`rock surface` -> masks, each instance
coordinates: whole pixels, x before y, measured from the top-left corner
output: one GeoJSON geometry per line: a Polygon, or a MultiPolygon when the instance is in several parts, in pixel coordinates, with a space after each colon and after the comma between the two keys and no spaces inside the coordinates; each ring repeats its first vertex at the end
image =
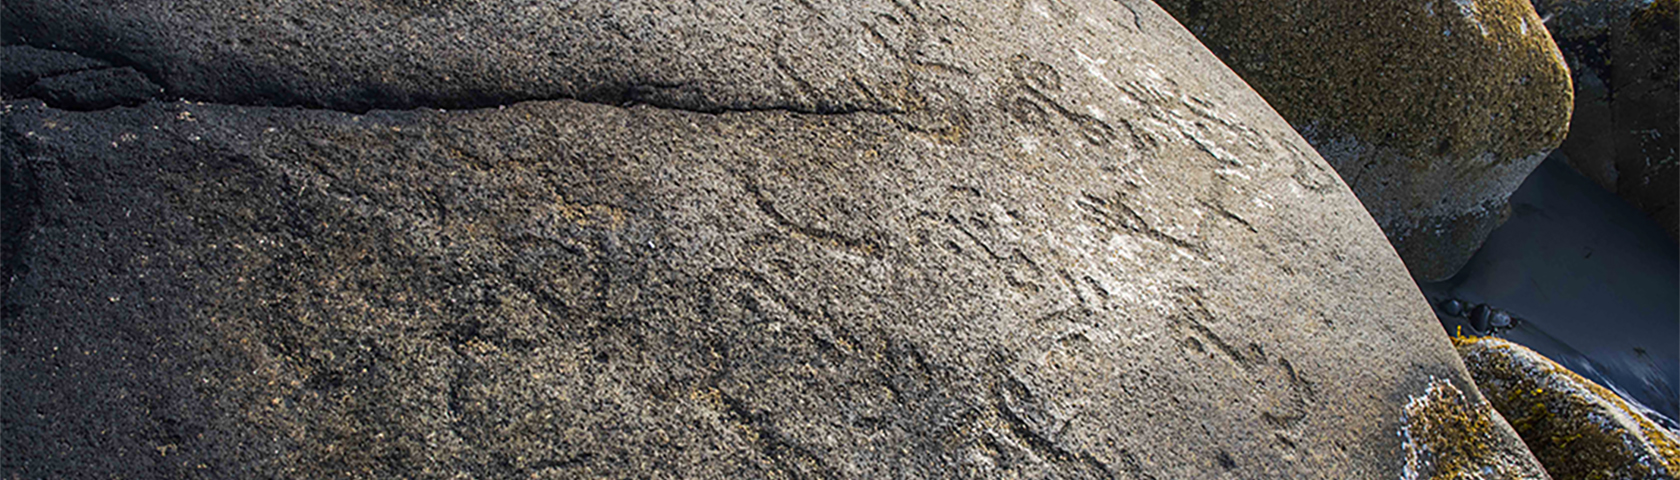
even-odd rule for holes
{"type": "Polygon", "coordinates": [[[65,52],[22,46],[7,45],[0,48],[0,98],[25,96],[41,99],[56,108],[76,110],[95,110],[119,106],[134,106],[156,98],[162,93],[162,89],[137,70],[128,67],[112,68],[108,63],[65,52]]]}
{"type": "Polygon", "coordinates": [[[34,83],[25,94],[44,101],[53,107],[74,110],[96,110],[119,106],[135,106],[157,97],[163,91],[132,67],[81,71],[42,79],[34,83]]]}
{"type": "Polygon", "coordinates": [[[108,68],[109,64],[104,62],[61,51],[41,49],[20,45],[0,45],[0,93],[10,97],[22,96],[30,87],[43,78],[80,71],[108,68]]]}
{"type": "Polygon", "coordinates": [[[1494,337],[1457,337],[1455,341],[1478,385],[1497,410],[1504,414],[1555,479],[1670,479],[1680,475],[1680,436],[1653,423],[1615,393],[1581,377],[1525,347],[1494,337]]]}
{"type": "Polygon", "coordinates": [[[1306,3],[1282,0],[1165,0],[1160,2],[1276,108],[1344,178],[1386,233],[1415,277],[1428,281],[1446,279],[1460,268],[1507,212],[1507,198],[1538,163],[1564,139],[1573,97],[1567,68],[1533,8],[1524,0],[1339,1],[1306,3]]]}
{"type": "Polygon", "coordinates": [[[1680,239],[1680,142],[1680,25],[1680,0],[1637,1],[1533,0],[1535,8],[1548,18],[1547,25],[1568,60],[1577,90],[1569,138],[1558,148],[1572,167],[1646,212],[1666,230],[1671,239],[1680,239]]]}
{"type": "Polygon", "coordinates": [[[5,3],[7,35],[141,71],[184,101],[72,113],[31,99],[1,103],[6,239],[0,454],[5,476],[526,478],[671,477],[1397,478],[1417,452],[1400,440],[1408,400],[1448,381],[1489,414],[1397,257],[1348,189],[1298,135],[1164,12],[1150,3],[737,3],[711,10],[665,5],[319,1],[266,5],[201,1],[106,6],[41,0],[5,3]]]}
{"type": "Polygon", "coordinates": [[[1405,408],[1405,425],[1400,434],[1407,448],[1407,457],[1400,479],[1405,480],[1430,479],[1527,479],[1548,478],[1547,473],[1529,460],[1530,455],[1519,439],[1510,439],[1510,425],[1482,399],[1468,396],[1449,382],[1437,379],[1423,394],[1411,398],[1405,408]]]}

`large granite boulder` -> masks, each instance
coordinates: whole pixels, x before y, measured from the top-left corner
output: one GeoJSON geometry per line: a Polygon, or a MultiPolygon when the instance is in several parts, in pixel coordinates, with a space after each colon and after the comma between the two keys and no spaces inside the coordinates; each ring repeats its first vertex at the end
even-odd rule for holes
{"type": "Polygon", "coordinates": [[[1614,392],[1576,374],[1528,348],[1495,337],[1456,337],[1454,341],[1480,387],[1498,411],[1504,414],[1555,479],[1671,479],[1680,476],[1680,435],[1656,425],[1638,408],[1614,392]]]}
{"type": "Polygon", "coordinates": [[[1442,280],[1456,272],[1507,214],[1509,194],[1565,136],[1572,100],[1569,72],[1542,22],[1525,0],[1336,1],[1304,2],[1281,0],[1165,0],[1160,2],[1295,126],[1346,181],[1382,227],[1415,277],[1421,280],[1442,280]]]}
{"type": "Polygon", "coordinates": [[[1473,421],[1485,449],[1403,440],[1399,432],[1441,414],[1494,418],[1380,230],[1311,147],[1161,9],[1145,1],[1095,6],[1074,2],[743,2],[705,7],[648,2],[539,4],[329,0],[279,3],[189,1],[128,3],[21,0],[4,4],[7,36],[136,70],[180,100],[76,113],[31,98],[0,103],[5,210],[0,477],[414,478],[733,477],[1399,478],[1418,458],[1518,476],[1544,476],[1503,422],[1473,421]],[[1449,409],[1412,408],[1444,383],[1464,396],[1449,409]]]}
{"type": "Polygon", "coordinates": [[[1532,0],[1537,11],[1548,18],[1547,25],[1569,63],[1576,88],[1574,114],[1570,122],[1570,135],[1557,150],[1572,167],[1647,213],[1666,229],[1671,238],[1680,238],[1680,26],[1680,0],[1624,0],[1602,1],[1576,0],[1532,0]]]}

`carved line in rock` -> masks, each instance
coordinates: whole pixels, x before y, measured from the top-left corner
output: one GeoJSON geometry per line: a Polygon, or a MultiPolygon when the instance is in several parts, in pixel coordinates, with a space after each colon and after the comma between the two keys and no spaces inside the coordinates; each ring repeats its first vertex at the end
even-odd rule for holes
{"type": "Polygon", "coordinates": [[[1011,69],[1015,81],[1011,88],[1020,93],[1004,95],[996,107],[1022,123],[1059,131],[1050,119],[1060,117],[1094,145],[1117,145],[1128,159],[1147,150],[1159,151],[1161,145],[1175,137],[1188,143],[1220,164],[1242,168],[1253,168],[1238,155],[1220,146],[1219,138],[1227,144],[1247,146],[1264,164],[1265,158],[1286,157],[1295,163],[1294,181],[1311,191],[1320,192],[1335,184],[1332,173],[1311,161],[1308,154],[1288,139],[1262,133],[1214,111],[1215,105],[1207,99],[1178,93],[1172,80],[1159,76],[1149,64],[1135,65],[1091,58],[1076,51],[1078,59],[1099,82],[1113,88],[1119,103],[1142,114],[1136,118],[1111,120],[1079,112],[1080,105],[1062,95],[1062,74],[1053,66],[1023,53],[1013,58],[1011,69]],[[1126,142],[1115,142],[1126,137],[1126,142]]]}
{"type": "Polygon", "coordinates": [[[1151,239],[1183,249],[1206,261],[1212,260],[1205,246],[1169,234],[1161,229],[1149,224],[1126,200],[1128,196],[1125,191],[1118,191],[1107,196],[1085,192],[1075,202],[1085,216],[1104,228],[1117,233],[1141,234],[1151,239]]]}
{"type": "MultiPolygon", "coordinates": [[[[949,386],[940,381],[939,372],[920,347],[912,343],[898,340],[885,332],[874,332],[878,341],[865,345],[841,323],[830,317],[800,305],[769,276],[740,268],[717,269],[706,284],[720,286],[711,290],[712,304],[735,304],[761,320],[741,323],[743,327],[760,326],[768,322],[785,320],[778,331],[797,337],[807,333],[816,351],[802,351],[796,347],[780,353],[836,364],[858,361],[866,364],[865,369],[854,381],[877,385],[889,394],[890,408],[901,415],[949,404],[949,386]],[[861,359],[875,357],[873,362],[861,359]]],[[[801,441],[798,434],[776,427],[772,410],[754,407],[751,399],[730,394],[728,385],[752,376],[734,378],[740,365],[732,359],[734,351],[719,345],[713,351],[721,356],[720,364],[701,387],[721,396],[725,416],[753,433],[748,436],[768,464],[766,468],[803,478],[833,478],[842,477],[811,446],[801,441]]],[[[890,428],[884,418],[864,415],[850,421],[868,430],[890,428]]],[[[713,312],[708,323],[735,323],[722,312],[713,312]]],[[[873,390],[862,387],[859,392],[873,390]]]]}
{"type": "Polygon", "coordinates": [[[924,51],[935,38],[931,30],[963,26],[943,13],[930,12],[918,1],[895,0],[891,3],[898,15],[887,12],[874,12],[875,17],[881,22],[859,21],[861,25],[880,46],[901,63],[923,70],[954,73],[965,76],[972,75],[971,71],[960,66],[927,58],[924,51]],[[884,31],[896,34],[889,37],[884,31]],[[893,38],[904,39],[895,42],[893,38]],[[895,29],[899,32],[889,32],[895,29]]]}
{"type": "Polygon", "coordinates": [[[791,220],[779,209],[777,199],[766,194],[757,181],[749,174],[734,172],[735,176],[741,181],[742,188],[750,194],[757,209],[764,213],[776,225],[792,233],[796,238],[802,237],[814,240],[823,245],[840,248],[859,256],[878,260],[886,256],[885,248],[879,241],[869,238],[859,238],[820,228],[791,220]]]}
{"type": "MultiPolygon", "coordinates": [[[[1015,12],[1015,23],[1020,24],[1024,18],[1030,18],[1029,15],[1064,23],[1073,23],[1081,19],[1081,12],[1070,6],[1063,0],[1016,0],[1014,8],[1015,12]]],[[[1113,2],[1126,10],[1131,16],[1131,20],[1128,22],[1105,16],[1100,16],[1095,18],[1116,27],[1129,26],[1136,32],[1142,32],[1143,28],[1140,14],[1129,2],[1117,0],[1113,2]]],[[[1080,23],[1080,27],[1085,28],[1088,33],[1100,35],[1108,32],[1091,31],[1092,25],[1085,23],[1080,23]]],[[[1095,12],[1105,12],[1110,10],[1102,8],[1090,9],[1095,12]]]]}
{"type": "Polygon", "coordinates": [[[1061,74],[1052,66],[1023,54],[1014,57],[1011,68],[1015,82],[1013,88],[1021,93],[1005,96],[1001,109],[1023,124],[1032,125],[1052,131],[1061,131],[1050,119],[1049,110],[1053,110],[1057,117],[1070,124],[1089,144],[1100,147],[1114,145],[1122,138],[1122,131],[1128,141],[1120,145],[1130,149],[1123,157],[1130,157],[1135,153],[1158,145],[1146,134],[1139,134],[1130,121],[1118,119],[1119,127],[1095,116],[1076,112],[1052,96],[1063,90],[1061,74]]]}
{"type": "Polygon", "coordinates": [[[1301,426],[1310,412],[1310,404],[1316,401],[1317,393],[1313,383],[1303,378],[1290,361],[1284,356],[1268,355],[1260,344],[1252,342],[1245,346],[1232,345],[1207,325],[1215,316],[1205,305],[1198,288],[1179,288],[1178,294],[1181,311],[1170,319],[1170,324],[1186,354],[1194,353],[1220,359],[1238,372],[1238,376],[1261,392],[1257,408],[1263,421],[1280,431],[1276,438],[1287,446],[1294,447],[1294,442],[1281,432],[1301,426]]]}
{"type": "MultiPolygon", "coordinates": [[[[1154,480],[1154,476],[1147,473],[1135,455],[1125,449],[1119,452],[1119,468],[1098,458],[1088,451],[1071,449],[1060,437],[1070,427],[1074,419],[1055,411],[1054,406],[1042,399],[1032,387],[1015,374],[1004,374],[997,381],[993,393],[992,411],[1005,423],[1005,429],[1034,455],[1055,465],[1063,474],[1073,478],[1154,480]]],[[[994,449],[1005,450],[994,439],[989,441],[994,449]]]]}

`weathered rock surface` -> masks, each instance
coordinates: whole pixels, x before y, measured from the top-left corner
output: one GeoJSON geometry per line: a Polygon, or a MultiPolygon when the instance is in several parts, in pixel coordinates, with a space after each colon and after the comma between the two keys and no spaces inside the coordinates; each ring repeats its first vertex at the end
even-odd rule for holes
{"type": "Polygon", "coordinates": [[[158,97],[163,91],[137,70],[127,67],[113,68],[107,63],[66,52],[8,45],[0,48],[0,98],[27,96],[41,99],[56,108],[76,110],[94,110],[120,106],[135,106],[158,97]]]}
{"type": "Polygon", "coordinates": [[[1572,167],[1646,212],[1666,229],[1671,238],[1680,239],[1680,142],[1680,26],[1680,0],[1632,1],[1532,0],[1537,11],[1548,17],[1547,26],[1568,60],[1577,90],[1569,136],[1558,149],[1572,167]]]}
{"type": "MultiPolygon", "coordinates": [[[[66,50],[140,69],[177,97],[238,104],[291,105],[362,111],[371,108],[464,108],[499,105],[522,100],[571,98],[608,103],[634,102],[705,111],[776,108],[821,112],[902,109],[924,99],[909,91],[908,68],[954,73],[975,69],[954,38],[974,38],[942,12],[929,17],[842,4],[820,9],[811,2],[732,1],[703,6],[668,2],[574,2],[503,3],[492,9],[476,2],[419,0],[371,1],[315,0],[279,3],[253,0],[152,3],[113,10],[105,1],[8,1],[0,18],[9,41],[66,50]]],[[[1133,16],[1126,8],[1107,5],[1104,14],[1127,24],[1133,16]]]]}
{"type": "Polygon", "coordinates": [[[41,49],[20,45],[0,45],[0,93],[10,97],[22,96],[30,87],[43,78],[85,70],[108,68],[109,64],[96,60],[61,51],[41,49]]]}
{"type": "Polygon", "coordinates": [[[1405,424],[1401,433],[1408,455],[1400,478],[1404,480],[1429,479],[1521,479],[1548,478],[1547,473],[1532,462],[1530,454],[1519,439],[1512,438],[1509,424],[1481,398],[1468,396],[1449,382],[1437,379],[1423,394],[1410,399],[1405,408],[1405,424]]]}
{"type": "Polygon", "coordinates": [[[1465,370],[1376,225],[1310,146],[1154,4],[1000,3],[743,3],[687,12],[682,6],[317,2],[271,5],[183,2],[96,6],[73,2],[6,2],[7,34],[139,70],[175,96],[221,102],[324,106],[352,112],[177,101],[75,113],[30,100],[4,102],[5,233],[2,454],[6,476],[523,478],[624,477],[1396,478],[1416,452],[1400,440],[1408,400],[1448,381],[1486,414],[1465,370]],[[362,107],[462,106],[555,97],[464,111],[362,107]]]}
{"type": "Polygon", "coordinates": [[[1572,372],[1525,347],[1494,337],[1458,337],[1455,341],[1478,385],[1492,404],[1508,419],[1552,476],[1559,479],[1670,479],[1680,475],[1680,437],[1654,424],[1618,395],[1572,372]]]}
{"type": "Polygon", "coordinates": [[[132,67],[81,71],[42,79],[36,82],[25,94],[41,99],[51,106],[73,110],[94,110],[120,106],[135,106],[157,97],[163,91],[132,67]]]}
{"type": "Polygon", "coordinates": [[[1165,0],[1160,2],[1292,123],[1349,184],[1392,241],[1414,276],[1422,280],[1444,280],[1461,267],[1506,215],[1508,197],[1539,162],[1564,139],[1573,96],[1566,66],[1533,8],[1524,0],[1341,1],[1317,2],[1234,0],[1165,0]]]}

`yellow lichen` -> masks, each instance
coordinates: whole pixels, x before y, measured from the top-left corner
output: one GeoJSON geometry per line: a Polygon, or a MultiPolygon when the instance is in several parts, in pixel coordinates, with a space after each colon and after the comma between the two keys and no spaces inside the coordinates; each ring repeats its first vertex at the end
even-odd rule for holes
{"type": "Polygon", "coordinates": [[[1452,338],[1484,393],[1505,416],[1555,478],[1670,478],[1680,470],[1680,451],[1673,436],[1653,423],[1616,394],[1525,348],[1497,338],[1460,337],[1452,338]]]}
{"type": "Polygon", "coordinates": [[[1500,434],[1499,421],[1489,404],[1471,398],[1447,381],[1434,378],[1423,395],[1412,398],[1405,407],[1401,434],[1407,456],[1403,469],[1403,479],[1516,478],[1532,478],[1537,476],[1537,470],[1521,451],[1507,448],[1514,440],[1500,434]]]}

